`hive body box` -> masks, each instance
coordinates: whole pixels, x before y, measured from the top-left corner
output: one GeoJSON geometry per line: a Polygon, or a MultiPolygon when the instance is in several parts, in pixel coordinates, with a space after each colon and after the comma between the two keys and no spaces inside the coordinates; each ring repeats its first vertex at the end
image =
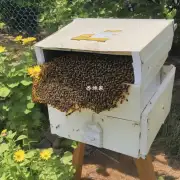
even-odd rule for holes
{"type": "Polygon", "coordinates": [[[64,113],[57,110],[48,105],[51,128],[52,133],[64,137],[96,146],[101,147],[125,154],[134,157],[145,157],[153,141],[170,110],[172,92],[175,70],[175,66],[163,66],[166,59],[171,48],[174,34],[174,20],[124,19],[75,19],[74,21],[60,30],[35,45],[35,49],[38,62],[40,64],[50,60],[54,57],[61,51],[74,51],[92,53],[112,54],[121,56],[124,55],[132,56],[133,60],[133,66],[135,79],[135,83],[131,85],[128,101],[109,111],[105,111],[97,114],[89,110],[84,110],[80,112],[76,112],[67,117],[64,113]],[[70,39],[83,34],[95,34],[95,37],[108,37],[103,32],[107,30],[121,30],[120,32],[107,34],[109,39],[105,42],[90,41],[84,40],[79,41],[70,39]]]}

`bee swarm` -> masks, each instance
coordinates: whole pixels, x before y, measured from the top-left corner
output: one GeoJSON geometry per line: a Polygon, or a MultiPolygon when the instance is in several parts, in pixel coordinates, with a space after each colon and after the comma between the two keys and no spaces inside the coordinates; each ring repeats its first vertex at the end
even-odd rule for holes
{"type": "Polygon", "coordinates": [[[74,112],[80,110],[84,108],[90,109],[95,112],[99,113],[105,110],[109,110],[116,107],[118,102],[122,104],[124,100],[128,101],[127,98],[128,92],[130,85],[125,83],[134,84],[134,76],[131,56],[121,56],[100,54],[80,53],[68,53],[62,55],[50,62],[43,64],[41,68],[41,73],[39,81],[33,83],[33,101],[48,104],[54,107],[62,112],[66,112],[68,115],[74,112]]]}

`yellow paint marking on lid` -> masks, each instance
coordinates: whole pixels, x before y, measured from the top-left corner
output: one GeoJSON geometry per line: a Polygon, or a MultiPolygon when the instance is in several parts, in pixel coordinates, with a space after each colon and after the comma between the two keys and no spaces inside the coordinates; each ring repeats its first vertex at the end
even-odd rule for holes
{"type": "Polygon", "coordinates": [[[121,32],[123,30],[106,30],[103,32],[121,32]]]}

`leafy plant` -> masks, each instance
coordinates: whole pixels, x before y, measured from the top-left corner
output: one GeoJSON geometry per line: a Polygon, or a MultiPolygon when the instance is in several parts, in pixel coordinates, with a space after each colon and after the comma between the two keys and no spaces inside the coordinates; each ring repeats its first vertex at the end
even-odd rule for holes
{"type": "Polygon", "coordinates": [[[68,1],[66,0],[53,0],[51,1],[47,0],[43,0],[45,1],[41,1],[41,2],[39,5],[40,13],[41,11],[39,18],[39,24],[41,28],[42,29],[47,31],[51,33],[57,30],[58,30],[59,26],[63,26],[70,22],[71,21],[72,11],[71,13],[71,8],[68,4],[68,1]]]}
{"type": "Polygon", "coordinates": [[[27,149],[24,140],[27,140],[27,137],[24,135],[17,137],[17,133],[12,131],[8,131],[4,130],[0,136],[0,180],[11,180],[9,179],[18,180],[55,180],[71,180],[74,174],[75,170],[72,164],[72,153],[66,151],[62,157],[53,154],[52,149],[39,150],[37,149],[33,150],[31,149],[27,149]]]}
{"type": "Polygon", "coordinates": [[[5,27],[5,23],[1,22],[0,23],[0,30],[1,30],[5,27]]]}
{"type": "Polygon", "coordinates": [[[74,1],[70,0],[55,0],[49,1],[50,0],[45,0],[40,2],[39,6],[41,10],[40,17],[39,21],[41,26],[54,31],[58,30],[58,26],[63,26],[70,22],[72,19],[77,18],[174,18],[176,14],[176,10],[178,9],[178,6],[174,4],[171,0],[159,0],[161,1],[151,0],[147,1],[141,0],[128,0],[124,1],[114,0],[113,1],[105,0],[100,1],[98,0],[78,0],[74,1]]]}
{"type": "Polygon", "coordinates": [[[7,51],[3,53],[0,53],[0,110],[1,108],[0,115],[0,121],[6,123],[6,128],[14,130],[18,130],[18,132],[23,132],[27,135],[32,137],[36,137],[36,131],[38,132],[43,125],[42,123],[45,117],[41,112],[39,105],[33,103],[31,97],[32,86],[32,82],[31,78],[27,74],[27,68],[35,63],[34,59],[31,46],[26,47],[24,52],[21,52],[20,56],[14,57],[14,51],[7,51]]]}

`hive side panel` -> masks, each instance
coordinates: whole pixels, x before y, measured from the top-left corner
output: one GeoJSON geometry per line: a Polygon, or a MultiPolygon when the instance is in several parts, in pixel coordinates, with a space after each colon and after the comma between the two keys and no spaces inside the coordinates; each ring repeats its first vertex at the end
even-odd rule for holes
{"type": "Polygon", "coordinates": [[[39,47],[35,46],[35,49],[34,47],[37,60],[38,65],[39,64],[43,64],[45,61],[44,52],[43,54],[43,49],[42,49],[39,47]]]}
{"type": "Polygon", "coordinates": [[[160,88],[158,92],[159,96],[157,100],[154,98],[152,101],[156,101],[154,106],[148,117],[148,150],[149,150],[161,126],[164,122],[166,118],[170,111],[172,96],[173,83],[174,83],[175,68],[173,68],[168,74],[166,78],[164,80],[161,86],[163,88],[160,88]]]}
{"type": "Polygon", "coordinates": [[[132,52],[133,63],[134,75],[134,80],[135,78],[134,84],[141,84],[142,78],[142,76],[141,71],[142,73],[141,66],[141,58],[139,52],[132,52]]]}
{"type": "Polygon", "coordinates": [[[146,88],[143,92],[142,90],[141,103],[141,113],[147,105],[150,100],[154,94],[155,94],[157,90],[160,85],[160,71],[156,76],[146,88]]]}
{"type": "Polygon", "coordinates": [[[66,117],[65,114],[55,109],[48,105],[50,123],[51,125],[51,130],[52,134],[55,134],[62,137],[89,144],[98,147],[98,138],[97,133],[95,133],[95,130],[88,130],[87,134],[87,126],[92,125],[99,126],[102,131],[99,137],[101,143],[100,147],[111,150],[116,152],[121,153],[137,158],[139,154],[139,139],[140,127],[138,123],[132,121],[128,121],[121,119],[108,117],[106,116],[102,116],[85,111],[80,113],[76,113],[66,117]],[[91,139],[93,138],[97,138],[96,140],[91,139]]]}
{"type": "Polygon", "coordinates": [[[174,35],[173,26],[171,23],[169,26],[152,41],[140,52],[140,55],[142,63],[142,88],[145,89],[148,85],[149,83],[156,75],[157,74],[164,63],[168,56],[168,54],[172,46],[173,37],[174,35]]]}
{"type": "Polygon", "coordinates": [[[127,101],[125,100],[122,104],[118,103],[117,107],[112,109],[109,111],[104,111],[99,114],[102,115],[113,117],[129,120],[138,121],[139,123],[140,119],[140,110],[141,112],[140,105],[140,86],[138,85],[131,85],[129,92],[129,95],[127,97],[127,101]],[[128,112],[132,111],[131,112],[131,113],[128,112]]]}
{"type": "Polygon", "coordinates": [[[168,45],[167,44],[162,45],[164,46],[167,45],[166,47],[164,47],[160,50],[159,51],[156,57],[154,57],[154,59],[149,60],[146,64],[142,65],[142,77],[143,75],[142,82],[142,87],[140,87],[144,90],[155,77],[160,70],[163,65],[165,62],[168,56],[169,49],[168,45]]]}
{"type": "Polygon", "coordinates": [[[103,148],[107,149],[130,156],[137,158],[139,155],[139,141],[140,127],[139,123],[137,123],[133,121],[129,121],[121,119],[104,116],[102,116],[95,114],[93,120],[94,122],[99,123],[103,130],[103,148]]]}
{"type": "MultiPolygon", "coordinates": [[[[171,40],[172,42],[174,34],[174,30],[173,23],[172,23],[170,24],[159,34],[144,48],[143,48],[141,52],[140,51],[141,60],[144,64],[152,58],[153,54],[155,54],[158,50],[158,49],[162,47],[162,46],[165,42],[171,40]]],[[[173,42],[169,43],[172,44],[172,43],[173,42]]]]}
{"type": "Polygon", "coordinates": [[[153,97],[148,104],[146,108],[142,114],[142,118],[141,118],[144,123],[141,124],[144,125],[140,128],[144,128],[140,131],[142,131],[142,137],[140,145],[141,149],[141,155],[147,155],[148,152],[159,130],[161,126],[164,122],[170,110],[171,105],[172,93],[174,79],[175,71],[175,67],[173,66],[169,66],[172,68],[167,68],[166,75],[157,91],[153,97]]]}
{"type": "Polygon", "coordinates": [[[83,131],[86,126],[86,123],[92,122],[92,113],[88,111],[81,112],[76,112],[69,116],[66,116],[65,113],[61,112],[56,109],[51,107],[52,106],[48,106],[49,116],[51,128],[51,132],[52,134],[56,134],[61,137],[74,140],[81,142],[83,142],[84,132],[85,131],[83,131]]]}

